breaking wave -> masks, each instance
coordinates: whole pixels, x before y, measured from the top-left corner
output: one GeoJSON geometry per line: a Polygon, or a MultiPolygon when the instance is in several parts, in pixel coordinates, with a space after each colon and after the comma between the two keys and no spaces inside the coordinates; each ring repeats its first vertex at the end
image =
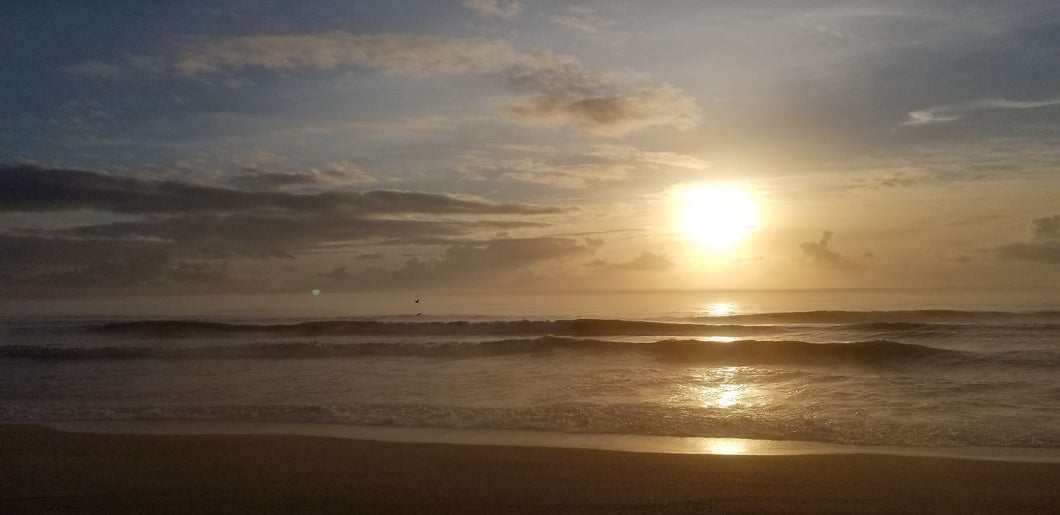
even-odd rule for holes
{"type": "Polygon", "coordinates": [[[1060,311],[1007,312],[1003,311],[972,311],[931,309],[927,310],[863,311],[823,310],[816,311],[759,313],[737,315],[696,317],[695,320],[701,322],[713,322],[723,320],[729,323],[769,324],[865,324],[872,323],[895,324],[962,323],[1011,322],[1053,322],[1060,323],[1060,311]]]}
{"type": "MultiPolygon", "coordinates": [[[[907,332],[919,331],[932,333],[966,329],[977,329],[997,323],[1011,329],[1021,325],[1023,330],[1060,330],[1060,311],[1015,312],[938,310],[912,310],[908,311],[819,311],[763,313],[692,318],[679,321],[651,321],[583,318],[559,320],[492,320],[484,321],[454,320],[450,321],[424,320],[411,321],[370,319],[356,320],[327,320],[269,324],[237,323],[197,320],[147,320],[108,322],[69,327],[65,329],[106,335],[163,338],[185,338],[203,336],[249,335],[254,334],[282,337],[401,335],[418,336],[552,336],[585,337],[624,336],[694,337],[722,336],[742,338],[798,332],[808,327],[827,326],[831,329],[868,333],[907,332]]],[[[55,331],[54,327],[38,326],[32,330],[55,331]]]]}
{"type": "Polygon", "coordinates": [[[749,325],[677,323],[599,319],[570,319],[572,320],[468,321],[436,321],[414,322],[367,320],[314,321],[289,324],[235,324],[201,321],[165,320],[115,322],[89,327],[91,331],[115,334],[144,335],[162,337],[183,337],[214,334],[261,333],[280,336],[371,335],[550,335],[573,336],[643,335],[666,336],[700,336],[729,335],[745,336],[776,333],[783,328],[749,325]]]}
{"type": "Polygon", "coordinates": [[[991,360],[1056,365],[1057,357],[1041,353],[979,353],[941,349],[886,340],[879,340],[848,343],[814,343],[803,341],[776,341],[740,340],[727,342],[692,340],[664,340],[640,343],[549,336],[545,337],[470,342],[381,342],[339,343],[310,341],[192,346],[152,345],[129,345],[92,347],[13,345],[0,346],[0,358],[65,361],[76,360],[187,359],[298,359],[383,356],[446,359],[466,359],[499,356],[550,356],[564,351],[593,354],[636,353],[640,356],[674,362],[705,362],[737,365],[752,364],[850,364],[867,366],[944,360],[948,363],[981,363],[991,360]]]}

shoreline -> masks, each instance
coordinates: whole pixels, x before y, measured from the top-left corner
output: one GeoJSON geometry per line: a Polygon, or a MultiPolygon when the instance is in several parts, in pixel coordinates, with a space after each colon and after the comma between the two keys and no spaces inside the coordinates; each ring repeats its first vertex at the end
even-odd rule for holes
{"type": "Polygon", "coordinates": [[[373,441],[319,436],[211,434],[134,434],[65,432],[41,426],[1,425],[0,438],[0,512],[189,513],[355,512],[360,513],[701,513],[710,510],[729,513],[1055,513],[1060,511],[1060,464],[858,454],[747,456],[608,451],[591,449],[373,441]]]}
{"type": "Polygon", "coordinates": [[[807,441],[607,434],[568,433],[520,430],[430,428],[375,426],[353,426],[317,423],[272,422],[170,421],[87,421],[41,422],[37,424],[66,432],[112,434],[175,435],[261,435],[322,437],[400,443],[421,443],[581,449],[647,453],[762,456],[831,455],[857,454],[1040,463],[1060,463],[1060,449],[1044,448],[978,447],[926,447],[857,445],[807,441]]]}

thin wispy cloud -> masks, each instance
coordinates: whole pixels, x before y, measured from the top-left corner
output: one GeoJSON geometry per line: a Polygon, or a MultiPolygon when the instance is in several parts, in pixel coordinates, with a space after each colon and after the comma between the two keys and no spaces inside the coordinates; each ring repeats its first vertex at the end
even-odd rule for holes
{"type": "Polygon", "coordinates": [[[327,164],[323,169],[314,169],[298,172],[272,172],[255,169],[246,170],[228,179],[228,183],[240,189],[253,190],[280,190],[304,188],[321,189],[375,182],[375,178],[369,174],[346,161],[340,161],[327,164]]]}
{"type": "Polygon", "coordinates": [[[1060,98],[1050,99],[1039,101],[1020,101],[1001,98],[984,98],[972,102],[935,106],[908,113],[909,118],[903,125],[912,126],[938,124],[956,121],[961,119],[972,113],[981,111],[1000,110],[1019,110],[1045,108],[1060,106],[1060,98]]]}
{"type": "Polygon", "coordinates": [[[517,97],[504,109],[507,119],[515,122],[542,125],[568,125],[599,135],[616,136],[654,126],[668,126],[683,130],[693,129],[701,121],[701,110],[695,101],[679,88],[670,84],[642,85],[620,81],[611,75],[588,70],[573,57],[542,51],[525,52],[516,50],[506,43],[492,40],[408,34],[354,34],[345,32],[217,38],[198,37],[183,40],[169,60],[174,73],[187,79],[206,81],[214,79],[232,80],[234,73],[254,69],[286,72],[299,70],[338,71],[360,68],[413,77],[427,77],[435,73],[494,80],[517,97]]]}
{"type": "Polygon", "coordinates": [[[673,268],[677,265],[667,255],[654,253],[649,251],[642,251],[642,253],[632,260],[609,264],[609,268],[620,270],[627,270],[641,272],[651,272],[668,270],[673,268]]]}
{"type": "Polygon", "coordinates": [[[551,21],[557,25],[581,34],[594,41],[609,45],[619,45],[625,42],[629,37],[627,33],[616,28],[617,23],[602,16],[594,9],[580,6],[568,7],[565,12],[551,17],[551,21]]]}
{"type": "Polygon", "coordinates": [[[584,154],[574,155],[558,155],[548,152],[535,152],[533,156],[516,159],[493,158],[482,152],[466,153],[459,168],[464,177],[475,180],[489,180],[493,179],[531,183],[565,189],[584,189],[602,182],[615,181],[630,181],[638,172],[646,173],[668,168],[702,170],[709,167],[709,163],[697,157],[675,153],[646,151],[638,148],[613,145],[598,145],[586,150],[584,154]]]}
{"type": "Polygon", "coordinates": [[[511,19],[519,15],[525,7],[523,3],[517,0],[462,0],[461,5],[483,16],[507,19],[511,19]]]}

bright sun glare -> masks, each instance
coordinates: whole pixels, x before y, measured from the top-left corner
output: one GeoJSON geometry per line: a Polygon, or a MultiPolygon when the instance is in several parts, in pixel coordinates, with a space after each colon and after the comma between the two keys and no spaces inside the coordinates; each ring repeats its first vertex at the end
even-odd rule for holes
{"type": "Polygon", "coordinates": [[[681,231],[694,241],[709,248],[718,250],[730,247],[742,239],[758,225],[757,209],[747,195],[734,188],[722,186],[699,186],[684,190],[681,195],[679,227],[681,231]]]}

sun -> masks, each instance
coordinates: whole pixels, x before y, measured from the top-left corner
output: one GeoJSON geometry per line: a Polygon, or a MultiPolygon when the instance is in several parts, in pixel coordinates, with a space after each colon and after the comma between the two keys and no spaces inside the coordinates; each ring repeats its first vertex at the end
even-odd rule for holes
{"type": "Polygon", "coordinates": [[[754,204],[748,196],[740,190],[726,186],[710,186],[705,185],[687,188],[680,194],[678,227],[687,237],[699,244],[711,249],[718,250],[732,247],[758,226],[758,215],[754,204]]]}

